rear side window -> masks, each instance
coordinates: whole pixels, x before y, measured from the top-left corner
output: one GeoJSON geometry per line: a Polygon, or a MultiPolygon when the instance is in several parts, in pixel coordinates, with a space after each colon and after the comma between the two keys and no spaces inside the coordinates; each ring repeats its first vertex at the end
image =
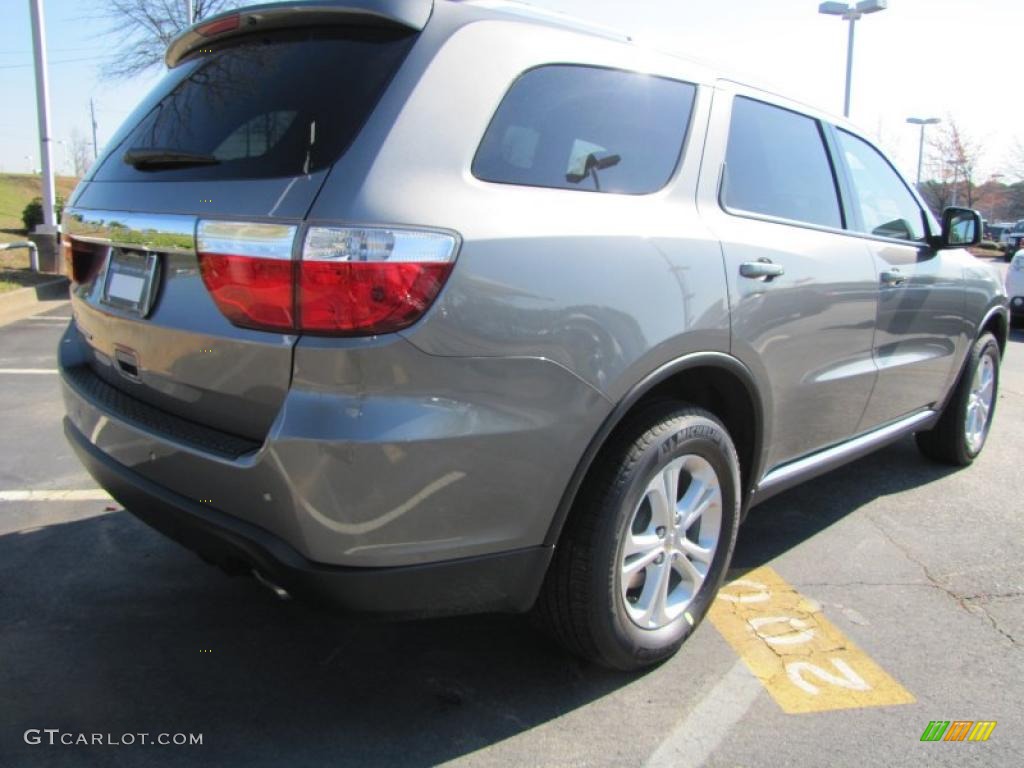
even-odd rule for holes
{"type": "Polygon", "coordinates": [[[791,111],[742,97],[734,99],[729,137],[722,200],[728,209],[760,214],[832,228],[842,228],[842,221],[836,183],[819,124],[816,120],[791,111]]]}
{"type": "Polygon", "coordinates": [[[531,70],[517,80],[503,99],[478,149],[472,168],[474,176],[485,181],[552,188],[634,194],[651,193],[664,187],[676,168],[688,127],[695,94],[695,86],[658,77],[615,70],[579,66],[553,65],[531,70]]]}
{"type": "Polygon", "coordinates": [[[923,211],[907,187],[889,164],[877,150],[859,138],[840,130],[838,134],[840,147],[843,151],[854,189],[854,194],[861,216],[861,231],[877,236],[912,241],[924,241],[925,235],[923,211]]]}
{"type": "Polygon", "coordinates": [[[116,138],[118,144],[94,175],[94,180],[189,180],[263,178],[300,175],[324,168],[335,162],[358,133],[412,43],[414,36],[381,30],[357,29],[329,29],[273,33],[229,42],[196,55],[169,72],[150,97],[134,112],[116,138]],[[139,169],[124,162],[125,152],[160,152],[204,158],[193,164],[153,163],[139,169]]]}

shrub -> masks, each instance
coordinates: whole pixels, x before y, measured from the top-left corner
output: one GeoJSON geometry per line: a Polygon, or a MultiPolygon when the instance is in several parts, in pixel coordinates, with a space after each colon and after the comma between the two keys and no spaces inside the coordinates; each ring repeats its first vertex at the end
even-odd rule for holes
{"type": "MultiPolygon", "coordinates": [[[[35,197],[24,208],[22,214],[22,220],[26,230],[30,233],[34,230],[37,225],[43,223],[42,201],[40,197],[35,197]]],[[[58,222],[61,216],[64,204],[63,198],[58,194],[55,203],[55,215],[58,222]]]]}

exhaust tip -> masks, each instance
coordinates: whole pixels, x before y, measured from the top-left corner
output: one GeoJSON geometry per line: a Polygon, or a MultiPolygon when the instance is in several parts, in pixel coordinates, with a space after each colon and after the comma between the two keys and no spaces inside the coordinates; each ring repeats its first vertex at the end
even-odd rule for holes
{"type": "Polygon", "coordinates": [[[290,600],[291,596],[289,592],[279,585],[270,580],[256,569],[252,569],[251,572],[256,581],[274,593],[277,598],[284,601],[290,600]]]}

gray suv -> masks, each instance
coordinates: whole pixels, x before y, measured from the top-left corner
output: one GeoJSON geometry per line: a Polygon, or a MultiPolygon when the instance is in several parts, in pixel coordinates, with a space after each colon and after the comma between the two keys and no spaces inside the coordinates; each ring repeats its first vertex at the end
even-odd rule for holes
{"type": "Polygon", "coordinates": [[[168,74],[128,120],[73,196],[62,220],[74,319],[59,345],[68,438],[92,476],[135,516],[228,570],[247,571],[280,591],[321,598],[354,610],[404,615],[527,610],[571,651],[609,667],[634,670],[670,656],[701,621],[727,569],[741,519],[753,504],[912,432],[927,457],[966,466],[981,452],[992,418],[1008,322],[1006,296],[995,273],[964,250],[982,234],[976,212],[950,208],[940,225],[883,155],[851,125],[603,30],[516,4],[479,0],[349,0],[257,6],[203,20],[168,46],[168,74]]]}

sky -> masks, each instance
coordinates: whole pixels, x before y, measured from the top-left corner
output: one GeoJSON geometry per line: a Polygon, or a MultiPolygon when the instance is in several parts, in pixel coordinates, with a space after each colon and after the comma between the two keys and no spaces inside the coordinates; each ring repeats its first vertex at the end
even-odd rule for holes
{"type": "MultiPolygon", "coordinates": [[[[1019,0],[889,0],[889,8],[858,21],[851,119],[882,146],[911,179],[916,175],[918,129],[905,123],[907,116],[951,118],[981,147],[980,177],[1003,172],[1010,179],[1017,141],[1024,145],[1024,100],[1017,95],[1022,87],[1019,36],[1024,27],[1024,3],[1019,0]]],[[[725,68],[731,74],[834,113],[841,113],[845,73],[847,24],[839,18],[817,14],[817,0],[532,0],[533,3],[602,23],[628,33],[639,42],[725,68]]],[[[90,137],[89,100],[95,102],[99,148],[160,76],[159,72],[130,81],[103,81],[98,68],[116,49],[117,38],[104,34],[105,23],[95,17],[91,0],[44,0],[49,51],[52,137],[68,143],[54,146],[54,166],[63,174],[71,170],[64,153],[74,131],[90,137]]],[[[28,0],[4,0],[4,28],[0,42],[0,172],[25,172],[40,165],[28,0]]]]}

